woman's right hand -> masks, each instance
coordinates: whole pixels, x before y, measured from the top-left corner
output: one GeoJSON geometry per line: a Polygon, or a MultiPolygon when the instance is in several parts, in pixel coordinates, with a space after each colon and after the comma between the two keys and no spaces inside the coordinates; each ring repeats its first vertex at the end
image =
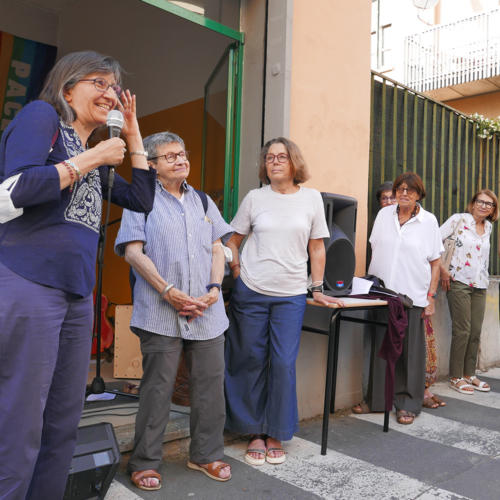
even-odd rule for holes
{"type": "Polygon", "coordinates": [[[450,280],[452,279],[450,274],[449,271],[445,270],[446,269],[441,269],[441,274],[440,278],[441,284],[441,288],[445,291],[449,291],[450,289],[450,280]]]}
{"type": "Polygon", "coordinates": [[[115,166],[120,165],[123,161],[126,148],[125,142],[119,136],[99,142],[92,150],[97,156],[99,165],[110,165],[115,166]]]}

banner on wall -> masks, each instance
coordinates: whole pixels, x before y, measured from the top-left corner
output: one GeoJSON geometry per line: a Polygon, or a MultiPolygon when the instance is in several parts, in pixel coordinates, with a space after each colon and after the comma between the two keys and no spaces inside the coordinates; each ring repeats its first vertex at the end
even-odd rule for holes
{"type": "Polygon", "coordinates": [[[47,74],[55,63],[57,47],[19,37],[0,31],[0,138],[3,131],[21,108],[27,103],[37,98],[40,92],[47,74]]]}

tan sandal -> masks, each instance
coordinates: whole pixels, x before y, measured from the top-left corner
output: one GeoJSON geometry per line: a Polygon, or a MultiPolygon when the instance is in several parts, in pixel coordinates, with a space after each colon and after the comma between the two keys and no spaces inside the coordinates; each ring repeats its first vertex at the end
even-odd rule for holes
{"type": "Polygon", "coordinates": [[[134,485],[138,488],[142,490],[149,491],[153,491],[161,489],[161,475],[157,471],[153,470],[143,470],[141,471],[133,471],[131,474],[131,480],[134,485]],[[151,478],[158,480],[158,484],[154,486],[148,486],[141,484],[141,480],[151,478]]]}
{"type": "Polygon", "coordinates": [[[404,425],[409,425],[413,423],[416,416],[414,413],[406,410],[397,410],[397,415],[396,413],[398,423],[404,425]]]}
{"type": "Polygon", "coordinates": [[[196,464],[188,460],[187,465],[189,469],[200,471],[202,472],[210,478],[218,481],[223,482],[227,481],[231,479],[231,474],[227,477],[221,477],[220,474],[222,468],[229,467],[231,466],[223,461],[216,465],[216,461],[204,465],[196,464]]]}

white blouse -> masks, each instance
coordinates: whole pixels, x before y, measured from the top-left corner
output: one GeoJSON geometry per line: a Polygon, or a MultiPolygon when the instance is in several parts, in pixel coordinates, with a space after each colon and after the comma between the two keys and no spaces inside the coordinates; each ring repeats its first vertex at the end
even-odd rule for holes
{"type": "Polygon", "coordinates": [[[486,220],[484,226],[484,235],[479,235],[476,231],[476,223],[472,215],[468,213],[453,214],[440,228],[441,234],[443,241],[448,237],[454,234],[458,222],[458,230],[455,248],[450,265],[450,274],[453,279],[472,287],[484,289],[488,288],[489,276],[488,270],[490,243],[489,240],[492,229],[492,225],[490,221],[486,220]]]}

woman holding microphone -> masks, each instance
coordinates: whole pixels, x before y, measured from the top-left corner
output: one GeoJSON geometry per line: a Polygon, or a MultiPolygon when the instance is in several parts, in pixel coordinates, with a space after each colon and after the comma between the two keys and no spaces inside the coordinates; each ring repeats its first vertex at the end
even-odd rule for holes
{"type": "Polygon", "coordinates": [[[102,193],[107,191],[109,165],[121,165],[127,146],[132,156],[132,184],[116,175],[111,195],[112,202],[136,211],[147,212],[153,205],[155,174],[147,165],[136,115],[136,99],[131,93],[120,89],[121,72],[118,61],[91,51],[68,54],[58,61],[49,74],[39,99],[30,103],[21,110],[3,133],[0,145],[0,179],[12,178],[18,180],[10,193],[10,205],[23,210],[22,215],[0,225],[0,416],[0,497],[11,499],[62,499],[76,440],[76,432],[82,409],[90,355],[92,324],[92,291],[94,286],[96,253],[101,221],[102,193]],[[91,148],[87,147],[88,138],[95,129],[105,124],[109,111],[118,108],[124,115],[123,141],[118,137],[103,141],[91,148]]]}

